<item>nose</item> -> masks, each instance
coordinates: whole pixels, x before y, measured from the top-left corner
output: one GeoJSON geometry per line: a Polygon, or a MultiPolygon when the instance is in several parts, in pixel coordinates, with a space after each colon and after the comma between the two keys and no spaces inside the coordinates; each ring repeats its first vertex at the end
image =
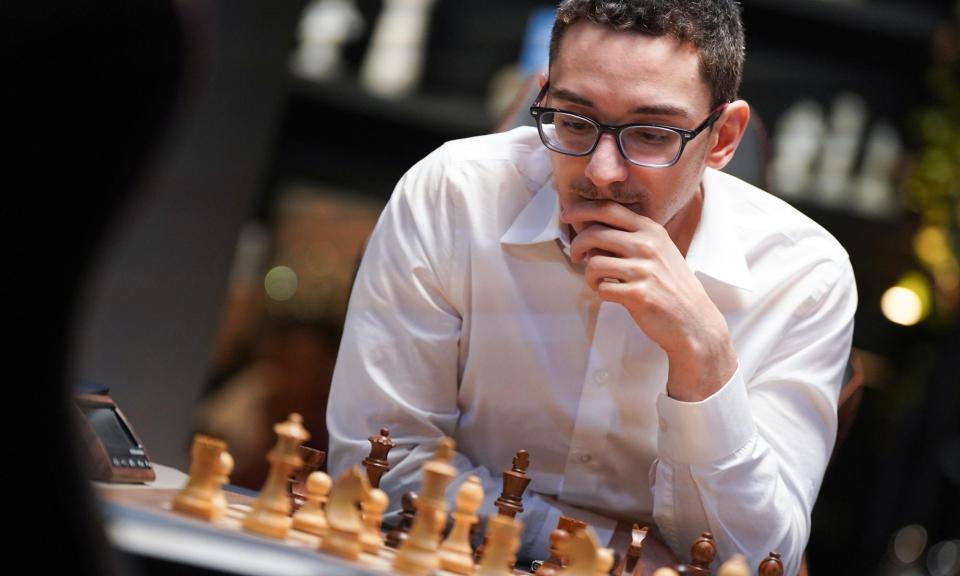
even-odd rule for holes
{"type": "Polygon", "coordinates": [[[628,162],[621,154],[614,136],[607,133],[602,135],[595,149],[591,155],[585,170],[585,175],[597,188],[602,189],[614,183],[626,181],[628,174],[628,162]]]}

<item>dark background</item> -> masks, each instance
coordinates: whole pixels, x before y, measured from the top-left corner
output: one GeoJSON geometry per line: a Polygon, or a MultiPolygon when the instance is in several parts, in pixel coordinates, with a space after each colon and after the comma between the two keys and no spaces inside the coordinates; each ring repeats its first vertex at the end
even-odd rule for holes
{"type": "MultiPolygon", "coordinates": [[[[345,48],[349,71],[338,80],[315,84],[287,73],[287,57],[296,46],[296,27],[302,1],[209,0],[179,4],[180,24],[170,24],[164,1],[125,10],[120,3],[78,3],[76,9],[44,4],[13,18],[18,34],[8,34],[15,100],[7,113],[19,120],[12,139],[32,162],[12,161],[28,185],[12,189],[10,241],[20,298],[11,299],[19,343],[13,351],[22,373],[34,372],[40,382],[69,382],[80,376],[108,384],[156,460],[186,470],[194,404],[219,384],[210,360],[224,319],[230,316],[231,262],[243,226],[252,222],[269,231],[277,224],[277,198],[292,184],[342,190],[345,197],[382,205],[402,172],[444,141],[491,131],[500,119],[487,108],[490,78],[518,58],[529,11],[548,2],[501,0],[473,3],[439,0],[433,11],[422,86],[412,96],[392,102],[366,94],[355,78],[380,1],[356,1],[368,22],[366,33],[345,48]],[[372,146],[369,133],[396,133],[400,146],[372,146]],[[39,298],[22,279],[44,284],[50,295],[39,298]]],[[[891,542],[906,525],[922,526],[927,546],[959,537],[960,485],[960,342],[956,322],[926,322],[906,328],[885,321],[879,309],[880,294],[916,263],[911,245],[918,218],[907,210],[880,220],[799,200],[796,205],[832,232],[849,249],[861,295],[854,344],[867,360],[863,394],[848,434],[835,452],[815,510],[808,559],[812,574],[927,573],[924,554],[907,566],[891,552],[891,542]]],[[[742,96],[752,104],[762,138],[792,102],[807,96],[827,105],[840,91],[853,90],[866,99],[872,117],[893,120],[909,149],[912,113],[935,100],[926,78],[933,64],[933,36],[940,26],[956,19],[957,7],[934,1],[743,0],[748,52],[742,96]]],[[[317,329],[335,345],[338,327],[328,319],[317,329]]],[[[57,462],[71,462],[73,457],[55,451],[57,462]]]]}

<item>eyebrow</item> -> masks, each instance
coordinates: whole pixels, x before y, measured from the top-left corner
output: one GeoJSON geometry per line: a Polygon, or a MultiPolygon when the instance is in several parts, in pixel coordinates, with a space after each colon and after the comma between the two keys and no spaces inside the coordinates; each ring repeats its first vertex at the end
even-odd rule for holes
{"type": "MultiPolygon", "coordinates": [[[[656,105],[644,105],[633,108],[630,112],[636,114],[643,114],[687,118],[691,117],[687,110],[677,106],[666,104],[658,104],[656,105]]],[[[552,86],[549,89],[549,93],[556,98],[576,104],[593,108],[597,106],[589,99],[565,89],[552,86]]]]}

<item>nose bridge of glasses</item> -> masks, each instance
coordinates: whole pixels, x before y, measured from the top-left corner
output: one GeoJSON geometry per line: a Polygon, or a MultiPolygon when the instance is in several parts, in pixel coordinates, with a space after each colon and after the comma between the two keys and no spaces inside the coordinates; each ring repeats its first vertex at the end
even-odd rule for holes
{"type": "Polygon", "coordinates": [[[602,167],[604,172],[607,172],[611,167],[616,170],[630,162],[622,145],[619,139],[619,130],[615,127],[601,126],[598,132],[597,141],[594,147],[591,155],[590,164],[595,167],[602,167]]]}

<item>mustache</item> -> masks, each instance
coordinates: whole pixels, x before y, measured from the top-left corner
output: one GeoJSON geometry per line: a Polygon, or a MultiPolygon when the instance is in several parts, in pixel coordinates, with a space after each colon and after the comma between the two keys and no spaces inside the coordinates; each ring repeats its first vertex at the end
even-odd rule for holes
{"type": "Polygon", "coordinates": [[[579,196],[588,200],[602,200],[609,199],[622,204],[627,204],[642,203],[646,198],[646,193],[641,190],[630,190],[621,182],[614,182],[607,189],[607,193],[601,193],[598,187],[588,181],[575,181],[570,184],[570,189],[579,196]]]}

